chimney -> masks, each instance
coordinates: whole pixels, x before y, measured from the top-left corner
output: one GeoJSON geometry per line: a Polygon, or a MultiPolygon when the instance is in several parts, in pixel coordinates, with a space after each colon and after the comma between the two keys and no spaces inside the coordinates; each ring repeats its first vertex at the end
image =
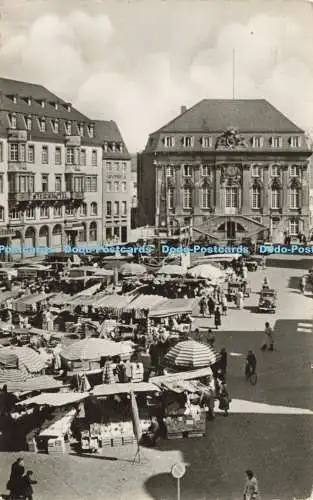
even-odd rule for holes
{"type": "Polygon", "coordinates": [[[182,105],[181,108],[181,114],[185,113],[187,111],[187,107],[184,105],[182,105]]]}

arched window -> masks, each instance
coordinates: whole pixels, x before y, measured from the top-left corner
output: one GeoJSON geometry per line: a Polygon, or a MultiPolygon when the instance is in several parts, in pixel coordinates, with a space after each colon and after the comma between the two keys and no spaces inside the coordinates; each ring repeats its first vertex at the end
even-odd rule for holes
{"type": "Polygon", "coordinates": [[[89,240],[92,241],[97,241],[97,226],[96,222],[92,222],[90,225],[89,232],[89,240]]]}
{"type": "Polygon", "coordinates": [[[3,206],[0,206],[0,221],[3,221],[5,217],[5,211],[3,206]]]}
{"type": "Polygon", "coordinates": [[[280,207],[280,189],[277,187],[272,187],[271,190],[271,208],[274,209],[279,209],[280,207]]]}
{"type": "Polygon", "coordinates": [[[201,191],[201,207],[204,209],[209,209],[211,206],[211,191],[209,187],[210,186],[202,186],[201,191]]]}
{"type": "Polygon", "coordinates": [[[183,208],[186,209],[191,209],[192,207],[192,188],[188,186],[185,186],[183,189],[183,208]]]}
{"type": "Polygon", "coordinates": [[[300,208],[300,189],[296,187],[293,187],[289,189],[289,208],[292,209],[296,209],[300,208]]]}
{"type": "Polygon", "coordinates": [[[57,224],[59,225],[55,225],[53,229],[52,234],[55,236],[61,235],[62,234],[62,230],[61,225],[57,224]]]}
{"type": "Polygon", "coordinates": [[[97,203],[93,202],[91,204],[91,215],[95,216],[98,215],[98,210],[97,203]]]}
{"type": "Polygon", "coordinates": [[[80,206],[80,216],[85,217],[83,216],[87,216],[88,211],[87,210],[87,205],[88,204],[84,203],[80,206]]]}
{"type": "Polygon", "coordinates": [[[252,187],[252,194],[251,192],[252,199],[251,201],[252,209],[260,209],[261,207],[261,190],[260,186],[256,185],[252,187]]]}
{"type": "Polygon", "coordinates": [[[173,209],[174,207],[174,189],[173,187],[169,187],[167,192],[168,208],[169,209],[173,209]]]}
{"type": "Polygon", "coordinates": [[[81,242],[86,242],[87,238],[87,234],[86,225],[87,224],[83,223],[81,228],[78,233],[78,241],[81,242]]]}

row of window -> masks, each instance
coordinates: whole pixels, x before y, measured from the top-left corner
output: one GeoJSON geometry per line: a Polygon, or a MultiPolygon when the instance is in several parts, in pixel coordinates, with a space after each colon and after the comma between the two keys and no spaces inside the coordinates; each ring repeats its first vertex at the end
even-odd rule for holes
{"type": "MultiPolygon", "coordinates": [[[[91,216],[98,216],[98,206],[95,202],[90,204],[90,209],[88,215],[88,208],[87,204],[83,204],[77,209],[70,206],[65,207],[61,206],[57,206],[53,207],[53,213],[52,211],[52,207],[44,206],[40,207],[39,212],[39,218],[52,218],[68,216],[78,216],[82,217],[91,216]]],[[[10,210],[9,214],[9,218],[13,220],[19,220],[23,218],[30,219],[36,219],[36,210],[34,207],[30,207],[23,211],[15,209],[10,210]]]]}
{"type": "Polygon", "coordinates": [[[107,201],[106,204],[106,216],[110,217],[113,216],[127,216],[127,202],[125,201],[120,202],[116,201],[115,202],[107,201]]]}
{"type": "MultiPolygon", "coordinates": [[[[27,146],[27,157],[26,154],[26,145],[17,143],[9,143],[9,162],[22,162],[35,163],[35,146],[31,144],[27,146]]],[[[65,160],[67,165],[76,165],[87,166],[87,154],[86,149],[81,149],[67,146],[65,160]]],[[[41,148],[41,154],[40,163],[44,165],[49,164],[49,149],[47,145],[43,145],[41,148]]],[[[57,146],[56,145],[54,152],[54,165],[62,165],[62,148],[57,146]]],[[[91,155],[91,166],[98,166],[98,154],[97,150],[92,150],[91,155]]],[[[3,155],[0,150],[0,156],[2,162],[3,160],[3,155]]]]}
{"type": "MultiPolygon", "coordinates": [[[[91,222],[89,228],[89,241],[97,241],[97,236],[98,230],[96,222],[91,222]]],[[[61,246],[62,234],[62,229],[61,225],[57,224],[52,231],[52,235],[54,238],[54,244],[56,244],[56,238],[61,246]]],[[[32,246],[34,247],[38,246],[36,243],[35,231],[33,227],[28,227],[25,232],[25,239],[27,240],[32,239],[32,246]]],[[[87,230],[86,225],[82,222],[81,228],[78,232],[77,239],[79,242],[83,242],[87,241],[87,230]]],[[[48,244],[49,228],[46,226],[42,226],[39,230],[39,238],[47,238],[46,244],[48,244]]]]}
{"type": "MultiPolygon", "coordinates": [[[[193,148],[196,144],[197,139],[192,136],[184,136],[179,138],[174,136],[166,136],[161,140],[166,148],[172,148],[176,146],[180,146],[186,148],[193,148]]],[[[253,148],[263,148],[265,144],[272,148],[281,148],[283,145],[283,138],[280,136],[273,136],[265,141],[264,137],[259,136],[255,136],[251,138],[251,144],[253,148]]],[[[199,141],[200,146],[205,149],[212,148],[214,145],[213,137],[209,136],[202,136],[199,141]]],[[[301,136],[291,136],[288,140],[290,147],[295,148],[301,148],[301,136]]]]}
{"type": "MultiPolygon", "coordinates": [[[[41,192],[47,192],[51,189],[52,192],[62,192],[65,186],[65,191],[74,192],[97,192],[97,176],[74,176],[73,179],[66,180],[65,185],[63,187],[62,175],[54,175],[54,185],[52,186],[49,178],[49,174],[41,174],[41,192]]],[[[34,175],[23,175],[9,174],[9,192],[14,193],[30,193],[35,192],[35,179],[34,175]]],[[[1,186],[1,176],[0,178],[0,188],[1,186]]],[[[3,186],[3,178],[2,180],[2,188],[3,186]]]]}
{"type": "Polygon", "coordinates": [[[127,184],[125,181],[121,182],[117,181],[111,182],[110,181],[106,183],[106,192],[110,193],[111,192],[126,192],[127,190],[127,184]]]}
{"type": "MultiPolygon", "coordinates": [[[[227,187],[225,190],[225,208],[236,209],[240,208],[241,190],[237,187],[227,187]]],[[[211,189],[207,187],[203,187],[200,191],[200,207],[203,209],[208,209],[214,206],[214,202],[211,189]]],[[[301,205],[301,190],[293,188],[288,191],[289,207],[291,209],[299,209],[301,205]]],[[[252,209],[260,209],[262,205],[262,190],[257,186],[252,188],[251,195],[251,205],[252,209]]],[[[281,189],[272,188],[270,191],[270,205],[272,209],[281,209],[281,189]]],[[[193,209],[193,189],[189,187],[185,187],[183,190],[183,195],[182,200],[184,209],[193,209]]],[[[175,192],[174,188],[169,188],[167,194],[167,205],[169,209],[175,209],[175,192]]]]}
{"type": "MultiPolygon", "coordinates": [[[[262,178],[263,168],[259,165],[251,165],[251,176],[255,178],[262,178]]],[[[209,165],[201,165],[200,175],[206,177],[212,177],[213,172],[213,168],[209,165]]],[[[289,168],[289,173],[290,177],[301,177],[301,167],[298,165],[291,165],[289,168]]],[[[183,177],[192,177],[194,170],[193,165],[183,165],[183,177]]],[[[278,165],[272,165],[270,171],[270,177],[280,177],[281,173],[281,167],[278,165]]],[[[174,166],[167,166],[166,173],[167,177],[174,177],[175,173],[175,169],[174,166]]]]}
{"type": "MultiPolygon", "coordinates": [[[[75,135],[78,133],[82,138],[85,134],[85,130],[87,129],[88,136],[93,139],[95,135],[94,130],[94,125],[92,124],[79,123],[75,124],[70,120],[66,120],[66,121],[55,118],[50,120],[51,126],[52,131],[56,134],[63,133],[67,135],[73,135],[74,124],[77,128],[77,132],[75,130],[75,135]]],[[[37,122],[37,126],[42,133],[47,132],[47,128],[48,118],[44,117],[45,116],[39,117],[33,116],[30,114],[23,117],[25,129],[32,132],[35,119],[37,122]]],[[[12,113],[8,115],[9,125],[11,129],[17,129],[17,117],[16,113],[12,113]]],[[[46,103],[42,100],[42,104],[46,103]]]]}

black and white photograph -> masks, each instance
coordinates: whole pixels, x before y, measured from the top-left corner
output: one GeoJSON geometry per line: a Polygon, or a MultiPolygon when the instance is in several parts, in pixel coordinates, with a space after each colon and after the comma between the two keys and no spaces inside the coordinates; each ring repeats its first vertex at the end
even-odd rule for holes
{"type": "Polygon", "coordinates": [[[313,0],[0,0],[0,500],[313,500],[313,0]]]}

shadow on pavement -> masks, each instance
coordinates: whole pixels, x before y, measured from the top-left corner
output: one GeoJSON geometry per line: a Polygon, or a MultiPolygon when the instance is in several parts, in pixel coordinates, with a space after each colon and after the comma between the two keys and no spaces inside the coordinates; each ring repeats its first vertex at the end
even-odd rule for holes
{"type": "Polygon", "coordinates": [[[311,268],[313,263],[312,258],[303,259],[299,259],[296,255],[293,258],[291,257],[285,259],[283,258],[267,257],[266,260],[266,266],[268,267],[281,268],[292,269],[290,268],[296,269],[300,269],[307,270],[311,268]]]}

